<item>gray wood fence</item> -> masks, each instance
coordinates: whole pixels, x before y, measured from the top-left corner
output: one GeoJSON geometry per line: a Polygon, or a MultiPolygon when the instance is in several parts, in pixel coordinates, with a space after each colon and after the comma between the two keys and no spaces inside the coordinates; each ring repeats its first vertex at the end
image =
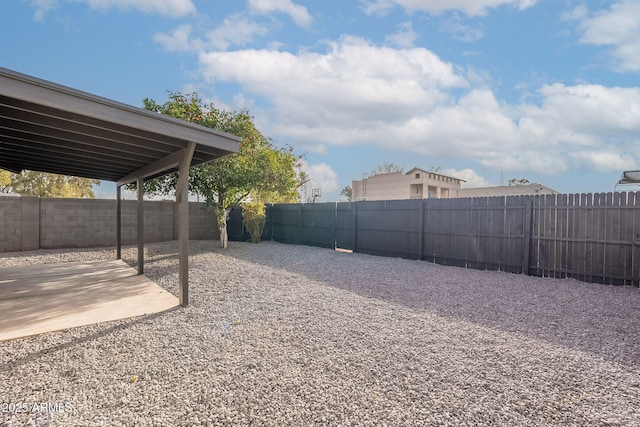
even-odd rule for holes
{"type": "MultiPolygon", "coordinates": [[[[640,193],[564,194],[560,195],[385,201],[372,201],[348,203],[297,204],[267,206],[267,223],[262,239],[294,244],[347,249],[366,254],[426,260],[440,264],[559,278],[571,277],[584,281],[610,284],[639,286],[640,282],[640,193]]],[[[231,216],[229,227],[231,240],[244,240],[248,238],[241,225],[241,215],[238,209],[231,216]]]]}

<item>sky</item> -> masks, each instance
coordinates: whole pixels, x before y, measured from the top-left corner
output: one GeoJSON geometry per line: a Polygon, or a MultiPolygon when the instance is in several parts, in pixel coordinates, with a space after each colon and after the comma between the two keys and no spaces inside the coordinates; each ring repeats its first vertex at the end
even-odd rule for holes
{"type": "MultiPolygon", "coordinates": [[[[501,185],[516,177],[539,183],[563,193],[612,192],[623,171],[640,169],[640,0],[585,1],[554,0],[3,0],[0,9],[0,66],[138,107],[146,97],[165,103],[169,91],[198,94],[203,100],[232,111],[248,109],[259,129],[279,146],[291,145],[304,159],[304,168],[311,178],[310,187],[321,189],[321,201],[341,201],[340,190],[380,164],[392,162],[405,168],[439,168],[439,172],[466,180],[464,187],[501,185]]],[[[113,188],[104,184],[98,194],[106,194],[113,188]]],[[[617,186],[617,190],[639,190],[635,187],[617,186]]]]}

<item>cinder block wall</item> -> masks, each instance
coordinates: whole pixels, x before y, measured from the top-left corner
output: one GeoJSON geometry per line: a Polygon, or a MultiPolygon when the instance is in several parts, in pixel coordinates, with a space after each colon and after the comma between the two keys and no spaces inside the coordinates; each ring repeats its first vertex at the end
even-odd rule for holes
{"type": "MultiPolygon", "coordinates": [[[[205,208],[203,203],[190,202],[189,211],[189,238],[195,240],[212,240],[219,239],[219,233],[212,207],[205,208]]],[[[178,224],[177,205],[174,203],[176,210],[174,217],[175,240],[178,238],[178,224]]]]}
{"type": "MultiPolygon", "coordinates": [[[[11,197],[0,197],[0,252],[30,250],[41,248],[53,248],[107,246],[114,246],[116,242],[116,200],[42,198],[29,196],[11,197]]],[[[144,201],[144,220],[145,242],[154,242],[174,240],[178,238],[177,215],[177,205],[172,201],[144,201]]],[[[189,207],[190,227],[190,239],[218,239],[218,233],[212,208],[202,209],[203,204],[191,202],[189,207]]],[[[132,244],[137,242],[137,200],[124,200],[122,204],[122,234],[123,244],[132,244]]]]}
{"type": "Polygon", "coordinates": [[[22,250],[22,197],[14,197],[4,196],[0,198],[0,248],[4,251],[13,251],[22,250]]]}
{"type": "Polygon", "coordinates": [[[115,226],[116,222],[115,213],[115,200],[93,200],[71,199],[40,198],[40,248],[86,247],[94,245],[101,246],[115,245],[115,226]]]}

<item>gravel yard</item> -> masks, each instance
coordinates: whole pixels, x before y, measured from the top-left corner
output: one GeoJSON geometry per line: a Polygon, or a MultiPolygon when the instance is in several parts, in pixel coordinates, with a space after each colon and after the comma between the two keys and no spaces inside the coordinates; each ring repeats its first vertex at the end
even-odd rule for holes
{"type": "MultiPolygon", "coordinates": [[[[92,426],[205,425],[341,426],[472,425],[538,426],[543,425],[640,425],[640,289],[439,266],[426,262],[377,257],[268,242],[258,244],[231,242],[228,250],[219,249],[214,241],[191,241],[189,307],[153,315],[83,327],[0,343],[0,425],[92,426]]],[[[177,296],[177,242],[146,244],[146,275],[177,296]]],[[[98,248],[0,254],[0,266],[115,258],[115,250],[98,248]]],[[[123,249],[124,260],[135,266],[136,248],[123,249]]]]}

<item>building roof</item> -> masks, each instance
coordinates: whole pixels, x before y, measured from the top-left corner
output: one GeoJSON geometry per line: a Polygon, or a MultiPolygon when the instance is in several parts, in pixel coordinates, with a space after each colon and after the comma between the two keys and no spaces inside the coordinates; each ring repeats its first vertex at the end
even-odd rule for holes
{"type": "Polygon", "coordinates": [[[501,186],[483,187],[463,188],[458,191],[459,197],[482,197],[499,196],[522,195],[553,194],[560,194],[558,191],[537,183],[532,183],[530,184],[524,184],[501,186]]]}
{"type": "Polygon", "coordinates": [[[416,167],[415,167],[404,173],[407,175],[412,174],[410,173],[415,173],[415,171],[420,171],[420,172],[432,174],[457,180],[459,181],[466,182],[465,180],[457,177],[454,177],[442,174],[437,172],[429,171],[416,167]]]}
{"type": "Polygon", "coordinates": [[[150,178],[176,170],[182,154],[191,142],[196,143],[191,165],[199,164],[237,151],[240,138],[211,129],[131,106],[6,69],[0,67],[0,168],[17,173],[25,169],[126,183],[138,177],[150,178]]]}

